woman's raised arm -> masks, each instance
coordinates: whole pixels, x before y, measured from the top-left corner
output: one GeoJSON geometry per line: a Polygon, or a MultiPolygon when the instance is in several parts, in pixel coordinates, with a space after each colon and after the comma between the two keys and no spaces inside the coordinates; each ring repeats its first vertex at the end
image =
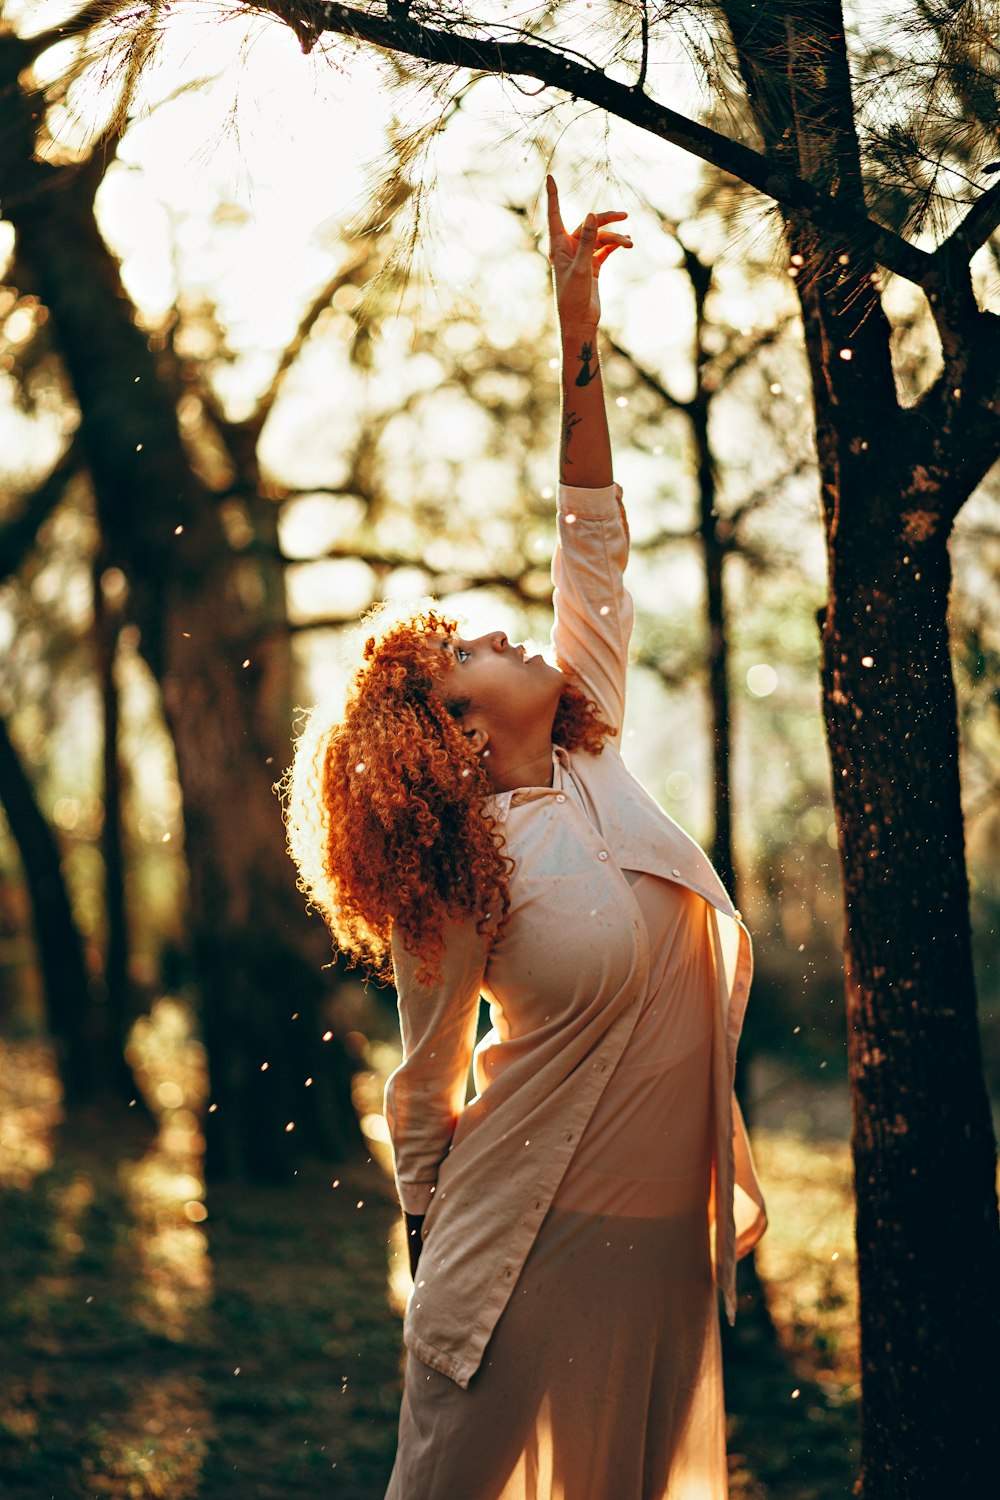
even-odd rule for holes
{"type": "Polygon", "coordinates": [[[589,215],[572,234],[563,226],[555,180],[547,177],[550,262],[553,268],[562,353],[562,410],[560,460],[560,483],[585,488],[602,488],[612,483],[612,463],[597,340],[600,311],[598,276],[603,263],[618,247],[631,248],[631,238],[603,227],[626,218],[626,213],[615,211],[589,215]]]}
{"type": "Polygon", "coordinates": [[[623,574],[628,555],[628,533],[619,487],[613,486],[611,454],[597,344],[600,303],[597,277],[604,262],[618,247],[630,248],[631,239],[603,226],[626,217],[621,211],[590,215],[572,235],[563,228],[555,182],[548,178],[550,257],[553,269],[562,348],[562,431],[556,549],[553,556],[554,610],[552,641],[559,667],[573,675],[611,727],[620,729],[624,707],[628,644],[633,618],[632,602],[624,585],[623,574]]]}

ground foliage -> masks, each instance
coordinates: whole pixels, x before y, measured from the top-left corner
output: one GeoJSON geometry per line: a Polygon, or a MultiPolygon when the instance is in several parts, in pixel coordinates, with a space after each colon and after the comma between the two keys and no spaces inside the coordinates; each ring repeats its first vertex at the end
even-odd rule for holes
{"type": "MultiPolygon", "coordinates": [[[[142,1077],[160,1121],[154,1138],[133,1122],[79,1114],[63,1121],[48,1049],[29,1042],[0,1048],[0,1132],[7,1147],[2,1191],[7,1243],[1,1336],[7,1352],[0,1388],[0,1484],[7,1499],[220,1500],[235,1493],[275,1500],[326,1494],[352,1500],[379,1500],[392,1463],[401,1366],[400,1297],[406,1294],[393,1194],[376,1150],[339,1169],[304,1168],[289,1190],[226,1184],[205,1197],[195,1116],[203,1057],[188,1035],[182,1007],[160,1003],[139,1039],[142,1077]]],[[[760,1256],[781,1341],[774,1345],[747,1319],[726,1346],[731,1493],[735,1500],[837,1500],[851,1493],[856,1461],[856,1354],[848,1160],[844,1141],[813,1141],[778,1125],[773,1108],[757,1141],[774,1219],[760,1256]]],[[[826,1091],[844,1094],[842,1079],[826,1091]]]]}

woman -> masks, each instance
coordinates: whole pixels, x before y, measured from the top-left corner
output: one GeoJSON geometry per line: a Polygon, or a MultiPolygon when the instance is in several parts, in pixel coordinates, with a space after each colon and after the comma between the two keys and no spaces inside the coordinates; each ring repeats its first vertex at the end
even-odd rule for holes
{"type": "Polygon", "coordinates": [[[568,234],[549,178],[549,230],[563,353],[563,409],[553,642],[558,669],[495,632],[469,640],[437,609],[381,626],[368,641],[341,720],[321,738],[318,781],[299,767],[293,787],[290,830],[305,889],[325,913],[342,948],[392,972],[398,994],[404,1061],[388,1081],[384,1100],[415,1282],[404,1323],[408,1354],[397,1457],[386,1500],[721,1500],[727,1493],[724,1411],[713,1265],[731,1323],[735,1317],[734,1261],[758,1240],[767,1223],[731,1081],[751,971],[749,937],[703,851],[664,814],[625,768],[618,748],[632,607],[622,579],[629,543],[620,489],[614,484],[597,346],[599,268],[628,238],[607,227],[626,216],[603,212],[568,234]],[[464,1101],[481,994],[490,1001],[493,1028],[474,1051],[475,1099],[464,1101]]]}

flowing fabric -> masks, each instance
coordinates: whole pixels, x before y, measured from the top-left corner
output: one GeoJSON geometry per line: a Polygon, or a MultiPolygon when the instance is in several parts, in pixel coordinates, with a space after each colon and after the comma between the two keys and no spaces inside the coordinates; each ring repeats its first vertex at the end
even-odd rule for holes
{"type": "Polygon", "coordinates": [[[571,1160],[476,1374],[467,1389],[408,1354],[398,1453],[386,1500],[724,1500],[728,1493],[718,1312],[709,1245],[709,1198],[712,1162],[712,1006],[716,983],[707,902],[689,889],[648,874],[626,871],[650,937],[650,981],[630,1037],[571,1160]]]}

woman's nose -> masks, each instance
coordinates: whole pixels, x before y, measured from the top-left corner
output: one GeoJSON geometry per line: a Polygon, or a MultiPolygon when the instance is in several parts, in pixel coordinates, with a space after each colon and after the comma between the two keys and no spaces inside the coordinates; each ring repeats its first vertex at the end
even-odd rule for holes
{"type": "Polygon", "coordinates": [[[493,649],[496,651],[501,652],[507,648],[508,642],[508,638],[505,632],[501,631],[492,632],[489,638],[493,649]]]}

